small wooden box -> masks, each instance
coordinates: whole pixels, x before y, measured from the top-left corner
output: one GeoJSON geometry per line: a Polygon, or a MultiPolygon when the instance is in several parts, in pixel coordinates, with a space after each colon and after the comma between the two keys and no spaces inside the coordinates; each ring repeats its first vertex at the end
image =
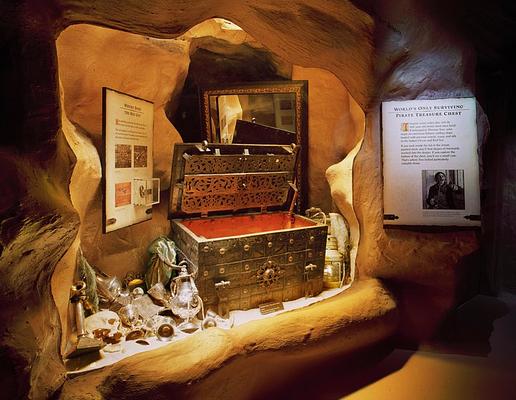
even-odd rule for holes
{"type": "Polygon", "coordinates": [[[318,294],[323,289],[323,272],[327,231],[327,226],[286,211],[290,203],[298,148],[294,146],[268,145],[176,144],[174,150],[169,215],[171,219],[171,237],[179,249],[179,253],[197,272],[195,281],[205,305],[223,315],[231,310],[240,309],[245,310],[273,302],[281,302],[318,294]]]}

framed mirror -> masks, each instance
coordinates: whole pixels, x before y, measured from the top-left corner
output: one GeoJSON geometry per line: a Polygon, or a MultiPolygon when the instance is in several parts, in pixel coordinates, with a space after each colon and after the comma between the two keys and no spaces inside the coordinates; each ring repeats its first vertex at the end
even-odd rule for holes
{"type": "Polygon", "coordinates": [[[200,88],[200,111],[203,137],[211,143],[288,144],[294,143],[301,146],[300,159],[296,167],[297,185],[299,191],[298,210],[306,209],[307,187],[308,133],[308,81],[269,81],[206,87],[200,88]]]}

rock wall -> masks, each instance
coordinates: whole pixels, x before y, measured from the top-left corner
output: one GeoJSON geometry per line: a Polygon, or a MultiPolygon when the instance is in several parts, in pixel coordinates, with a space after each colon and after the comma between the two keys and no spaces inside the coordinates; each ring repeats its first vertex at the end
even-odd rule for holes
{"type": "MultiPolygon", "coordinates": [[[[377,97],[370,103],[363,146],[357,157],[354,167],[354,179],[355,209],[360,222],[361,238],[357,262],[362,275],[386,278],[400,286],[400,300],[406,313],[402,319],[402,332],[411,337],[428,336],[433,332],[445,313],[462,295],[458,291],[460,283],[470,274],[478,274],[477,267],[472,260],[479,248],[480,231],[471,230],[461,231],[439,228],[426,230],[382,229],[382,192],[371,188],[382,188],[380,121],[380,101],[395,99],[425,99],[474,96],[474,82],[475,54],[470,44],[455,32],[440,29],[439,21],[425,16],[425,7],[410,1],[405,1],[394,4],[379,4],[375,11],[383,16],[377,27],[376,37],[378,62],[375,75],[378,80],[377,97]],[[425,294],[414,301],[416,292],[425,294]],[[425,317],[421,318],[421,309],[425,309],[425,317]]],[[[481,145],[488,131],[484,115],[480,108],[477,118],[479,142],[479,159],[482,159],[481,145]]]]}
{"type": "Polygon", "coordinates": [[[504,150],[503,166],[505,171],[504,184],[502,193],[504,206],[501,211],[502,215],[501,237],[502,239],[500,243],[501,263],[503,266],[504,282],[505,286],[513,292],[516,291],[516,272],[514,267],[516,264],[516,250],[514,247],[514,238],[516,238],[516,216],[512,209],[516,203],[516,171],[515,167],[516,153],[516,139],[513,131],[513,135],[506,137],[503,144],[504,150]]]}
{"type": "MultiPolygon", "coordinates": [[[[162,187],[168,189],[170,182],[170,166],[173,144],[181,140],[175,127],[164,116],[164,110],[178,103],[179,94],[183,85],[194,46],[196,57],[200,48],[208,48],[211,58],[196,58],[194,72],[190,67],[189,76],[206,84],[250,80],[273,80],[278,78],[263,75],[269,70],[289,70],[292,76],[292,66],[262,48],[252,37],[240,30],[230,35],[209,19],[175,40],[153,39],[89,25],[75,25],[62,32],[56,43],[63,96],[64,111],[62,125],[67,138],[78,160],[70,186],[71,200],[81,217],[80,244],[88,261],[108,274],[123,278],[128,271],[142,271],[146,261],[146,247],[157,236],[168,233],[168,192],[162,193],[162,203],[153,211],[153,220],[106,235],[101,233],[101,171],[99,154],[103,153],[101,135],[101,87],[106,86],[154,101],[156,115],[154,124],[155,138],[154,164],[155,176],[160,178],[162,187]],[[223,68],[216,65],[224,62],[226,54],[229,61],[223,68]],[[250,63],[254,64],[254,70],[244,67],[250,63]],[[208,72],[205,65],[213,65],[208,72]],[[210,42],[208,33],[214,36],[210,42]]],[[[309,131],[318,133],[310,135],[309,158],[307,167],[310,185],[309,204],[329,212],[333,209],[330,191],[324,176],[327,167],[343,158],[363,135],[364,114],[339,80],[331,73],[315,68],[304,68],[295,66],[292,78],[309,80],[309,131]]],[[[200,128],[200,117],[188,114],[190,119],[200,128]]],[[[198,111],[198,98],[193,106],[198,111]]],[[[186,113],[187,109],[180,109],[180,114],[186,113]]]]}
{"type": "Polygon", "coordinates": [[[188,69],[188,46],[180,42],[171,42],[166,48],[142,36],[86,25],[76,25],[63,32],[57,41],[59,69],[64,96],[64,112],[71,123],[63,124],[70,139],[78,143],[74,148],[88,164],[85,170],[75,174],[70,187],[73,203],[80,212],[82,222],[80,231],[81,243],[86,258],[109,275],[116,275],[123,279],[127,271],[140,271],[145,264],[146,247],[154,238],[167,233],[166,202],[159,207],[152,220],[120,231],[111,235],[103,235],[99,223],[102,219],[102,195],[100,182],[101,174],[99,156],[102,152],[102,123],[101,88],[105,86],[149,100],[154,103],[155,116],[154,123],[154,176],[160,179],[166,190],[170,181],[171,150],[174,143],[181,140],[179,134],[167,119],[164,109],[170,98],[180,92],[188,69]],[[88,142],[93,151],[88,155],[83,154],[88,142]]]}

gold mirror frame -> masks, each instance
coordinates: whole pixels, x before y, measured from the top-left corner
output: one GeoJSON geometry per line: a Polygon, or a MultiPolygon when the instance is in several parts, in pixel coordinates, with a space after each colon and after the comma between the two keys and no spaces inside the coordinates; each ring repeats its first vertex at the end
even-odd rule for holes
{"type": "Polygon", "coordinates": [[[308,81],[300,80],[295,81],[273,81],[220,85],[200,88],[199,92],[201,121],[203,138],[212,143],[216,143],[220,141],[219,137],[216,132],[212,131],[211,119],[218,119],[218,116],[211,115],[210,98],[214,96],[231,95],[287,94],[290,93],[295,93],[295,130],[296,144],[301,146],[300,159],[296,168],[297,184],[299,192],[298,205],[298,211],[307,209],[308,178],[307,174],[308,148],[308,81]]]}

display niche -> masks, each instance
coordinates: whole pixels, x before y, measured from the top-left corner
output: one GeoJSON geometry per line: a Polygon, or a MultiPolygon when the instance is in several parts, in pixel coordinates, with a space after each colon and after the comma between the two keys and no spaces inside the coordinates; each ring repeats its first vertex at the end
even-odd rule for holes
{"type": "MultiPolygon", "coordinates": [[[[339,140],[338,135],[362,125],[337,126],[343,115],[328,115],[328,105],[347,102],[352,101],[345,89],[332,74],[322,70],[301,68],[283,61],[234,25],[222,20],[209,20],[176,40],[158,40],[86,25],[72,26],[63,32],[57,42],[60,75],[64,96],[63,130],[79,160],[70,187],[73,203],[81,217],[79,252],[75,265],[57,270],[54,281],[67,284],[53,287],[63,326],[64,336],[62,351],[70,374],[103,367],[136,353],[189,337],[212,327],[231,329],[251,321],[302,307],[339,293],[351,283],[353,277],[351,253],[353,243],[346,220],[333,207],[324,173],[327,167],[341,160],[352,148],[352,143],[339,140]],[[291,172],[299,149],[276,145],[273,151],[262,146],[252,150],[243,144],[232,148],[201,144],[206,135],[202,128],[203,117],[199,110],[200,88],[247,83],[253,85],[271,81],[288,84],[293,80],[304,81],[313,95],[307,98],[309,124],[303,145],[321,149],[302,159],[307,207],[312,206],[306,218],[298,216],[300,226],[282,223],[281,230],[293,228],[294,234],[278,232],[274,227],[259,227],[263,235],[258,239],[247,236],[245,245],[237,233],[226,232],[224,236],[235,237],[227,247],[220,243],[201,246],[195,264],[170,238],[181,241],[181,234],[172,235],[168,216],[178,182],[169,183],[179,167],[172,165],[173,145],[182,141],[199,143],[189,148],[193,156],[225,153],[229,157],[255,157],[263,162],[292,158],[291,172]],[[162,202],[153,208],[153,220],[105,234],[101,232],[100,154],[102,125],[101,90],[104,86],[154,102],[154,175],[161,179],[162,202]],[[238,286],[251,291],[257,286],[264,301],[258,301],[251,293],[241,294],[239,290],[227,290],[230,285],[229,272],[233,279],[244,280],[257,276],[256,285],[240,282],[238,286]],[[240,299],[256,300],[246,308],[233,298],[237,292],[240,299]],[[213,251],[214,266],[203,262],[203,255],[213,251]],[[259,253],[249,260],[259,259],[260,265],[245,262],[246,253],[259,253]],[[324,233],[324,239],[310,235],[311,230],[324,233]],[[275,287],[290,291],[292,295],[279,294],[275,287]],[[210,35],[203,35],[203,26],[209,26],[210,35]],[[305,275],[309,277],[310,290],[306,290],[305,275]],[[217,263],[218,258],[232,260],[228,263],[217,263]],[[206,302],[205,293],[215,296],[206,302]],[[205,287],[207,283],[214,285],[213,291],[205,287]],[[285,248],[276,255],[270,251],[285,248]],[[67,318],[69,308],[73,317],[67,318]],[[332,142],[331,151],[325,149],[332,142]]],[[[284,181],[285,196],[281,203],[288,215],[296,199],[290,187],[295,187],[295,174],[286,175],[273,169],[274,182],[284,181]]],[[[251,232],[255,217],[241,214],[251,232]]],[[[363,120],[363,113],[344,118],[350,122],[363,120]]],[[[250,173],[252,179],[270,172],[259,169],[250,173]]]]}

